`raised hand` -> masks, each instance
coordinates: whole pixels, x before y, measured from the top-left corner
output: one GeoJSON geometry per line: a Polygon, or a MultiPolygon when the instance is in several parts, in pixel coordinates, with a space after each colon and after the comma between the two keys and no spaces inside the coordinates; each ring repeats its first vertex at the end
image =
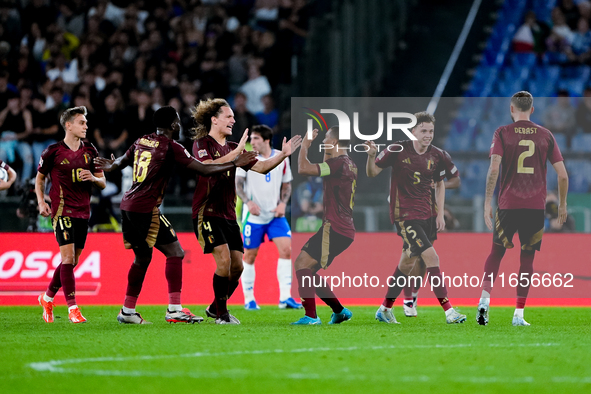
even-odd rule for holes
{"type": "Polygon", "coordinates": [[[374,142],[372,141],[367,141],[364,143],[367,147],[368,146],[367,154],[371,157],[375,158],[377,154],[377,148],[374,142]]]}
{"type": "Polygon", "coordinates": [[[241,151],[245,149],[246,142],[248,141],[249,134],[249,130],[250,129],[246,128],[239,142],[237,149],[238,149],[241,151]]]}
{"type": "Polygon", "coordinates": [[[96,170],[101,170],[106,172],[110,172],[112,169],[112,165],[115,160],[115,157],[112,153],[111,158],[112,159],[107,159],[100,157],[95,158],[93,162],[94,162],[96,170]]]}
{"type": "Polygon", "coordinates": [[[237,167],[241,167],[246,165],[250,163],[255,160],[258,153],[254,151],[250,151],[252,152],[246,152],[241,154],[234,159],[234,163],[237,167]]]}
{"type": "Polygon", "coordinates": [[[318,129],[314,129],[312,134],[312,138],[311,139],[307,138],[307,134],[309,133],[306,133],[306,138],[304,138],[302,144],[305,148],[309,148],[311,146],[312,142],[318,135],[318,129]]]}
{"type": "Polygon", "coordinates": [[[294,151],[298,149],[302,143],[302,138],[299,134],[293,137],[293,138],[286,142],[286,138],[284,136],[282,148],[282,153],[286,155],[287,156],[291,155],[294,151]]]}

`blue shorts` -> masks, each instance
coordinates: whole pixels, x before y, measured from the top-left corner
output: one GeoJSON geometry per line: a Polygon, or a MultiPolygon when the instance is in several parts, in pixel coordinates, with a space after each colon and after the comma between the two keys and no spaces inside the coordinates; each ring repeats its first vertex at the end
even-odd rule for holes
{"type": "Polygon", "coordinates": [[[291,233],[289,225],[285,217],[277,217],[267,224],[255,224],[247,221],[243,226],[244,246],[245,249],[254,249],[259,247],[262,242],[264,242],[264,237],[266,233],[269,240],[278,237],[287,237],[291,238],[291,233]]]}

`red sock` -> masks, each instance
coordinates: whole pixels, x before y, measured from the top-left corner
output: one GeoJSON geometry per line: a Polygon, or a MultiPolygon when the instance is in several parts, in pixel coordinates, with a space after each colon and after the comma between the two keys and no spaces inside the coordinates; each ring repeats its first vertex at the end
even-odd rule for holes
{"type": "Polygon", "coordinates": [[[484,267],[484,271],[483,290],[491,294],[492,289],[492,285],[498,273],[501,261],[504,255],[506,250],[503,246],[493,243],[491,251],[485,263],[484,267]],[[491,279],[491,272],[492,274],[492,282],[491,279]]]}
{"type": "Polygon", "coordinates": [[[399,295],[403,288],[397,284],[406,286],[408,277],[397,267],[392,277],[388,277],[388,285],[389,287],[385,298],[382,305],[388,308],[392,307],[396,299],[399,295]],[[404,279],[398,279],[402,277],[404,279]]]}
{"type": "Polygon", "coordinates": [[[63,264],[61,269],[60,276],[61,281],[63,288],[63,290],[68,307],[76,305],[75,292],[75,285],[74,268],[73,264],[63,264]]]}
{"type": "Polygon", "coordinates": [[[440,269],[439,267],[430,267],[426,269],[429,274],[431,283],[433,287],[433,291],[445,312],[452,307],[452,306],[447,297],[447,289],[443,281],[440,269]],[[433,278],[439,277],[439,281],[435,281],[435,285],[433,285],[433,278]]]}
{"type": "Polygon", "coordinates": [[[316,286],[315,294],[332,309],[334,313],[341,313],[344,308],[332,290],[322,280],[317,274],[314,274],[313,283],[320,283],[320,286],[316,286]]]}
{"type": "Polygon", "coordinates": [[[216,305],[216,312],[218,317],[227,313],[228,313],[227,306],[227,302],[229,286],[229,277],[221,277],[214,273],[213,280],[213,288],[215,297],[216,305]]]}
{"type": "Polygon", "coordinates": [[[298,285],[300,297],[305,310],[305,315],[313,318],[317,318],[314,285],[313,280],[316,275],[312,273],[311,269],[302,269],[296,271],[296,276],[298,281],[298,285]]]}
{"type": "Polygon", "coordinates": [[[59,290],[61,287],[61,279],[60,279],[62,263],[56,267],[52,279],[46,291],[46,295],[49,297],[53,298],[59,290]]]}
{"type": "Polygon", "coordinates": [[[530,286],[531,279],[533,272],[533,263],[535,255],[535,251],[530,252],[522,250],[520,256],[520,263],[519,278],[523,276],[528,278],[527,286],[521,286],[521,280],[517,288],[517,293],[516,308],[523,309],[525,306],[530,286]]]}
{"type": "Polygon", "coordinates": [[[128,273],[128,283],[126,291],[126,296],[138,298],[142,288],[145,276],[147,271],[147,267],[142,267],[136,264],[132,264],[128,273]]]}
{"type": "Polygon", "coordinates": [[[135,309],[137,303],[138,297],[132,296],[126,296],[124,302],[123,306],[130,309],[135,309]]]}
{"type": "Polygon", "coordinates": [[[168,257],[166,260],[165,270],[165,274],[168,284],[169,304],[173,304],[177,305],[181,303],[182,275],[182,257],[168,257]]]}

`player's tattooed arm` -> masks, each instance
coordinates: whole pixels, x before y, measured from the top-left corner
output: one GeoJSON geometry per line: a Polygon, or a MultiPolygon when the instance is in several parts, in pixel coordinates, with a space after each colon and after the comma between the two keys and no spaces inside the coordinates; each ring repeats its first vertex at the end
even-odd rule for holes
{"type": "Polygon", "coordinates": [[[292,188],[291,186],[291,182],[283,182],[281,188],[281,192],[280,201],[277,207],[271,211],[275,213],[275,217],[281,217],[285,216],[286,207],[290,197],[292,188]]]}
{"type": "Polygon", "coordinates": [[[485,222],[490,231],[492,229],[492,199],[499,174],[500,164],[501,164],[502,156],[495,154],[491,155],[491,161],[487,175],[485,197],[484,210],[484,214],[485,222]]]}
{"type": "Polygon", "coordinates": [[[310,140],[307,136],[303,139],[301,147],[298,158],[298,172],[299,174],[316,176],[320,175],[320,171],[317,165],[310,162],[308,158],[308,152],[313,140],[318,136],[318,129],[314,129],[310,140]]]}
{"type": "Polygon", "coordinates": [[[244,190],[246,178],[241,176],[236,176],[235,179],[236,188],[236,192],[238,196],[243,202],[244,204],[248,204],[250,200],[246,194],[245,190],[244,190]]]}

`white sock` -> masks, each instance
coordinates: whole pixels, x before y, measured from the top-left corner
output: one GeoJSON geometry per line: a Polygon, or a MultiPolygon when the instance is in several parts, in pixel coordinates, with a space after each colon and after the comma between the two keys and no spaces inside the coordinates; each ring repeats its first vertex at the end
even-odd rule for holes
{"type": "Polygon", "coordinates": [[[388,311],[392,309],[392,308],[385,307],[384,305],[380,305],[379,310],[382,311],[388,311]]]}
{"type": "Polygon", "coordinates": [[[74,309],[79,307],[77,305],[73,305],[73,306],[68,307],[68,312],[70,312],[74,309]]]}
{"type": "Polygon", "coordinates": [[[43,299],[46,302],[53,302],[54,298],[52,297],[47,296],[44,292],[43,299]]]}
{"type": "Polygon", "coordinates": [[[243,261],[243,266],[244,268],[241,277],[242,286],[244,295],[245,304],[255,300],[254,293],[255,272],[255,268],[254,264],[248,264],[243,261]]]}
{"type": "Polygon", "coordinates": [[[284,301],[291,297],[292,271],[292,264],[291,259],[285,259],[279,258],[277,265],[277,276],[279,284],[280,296],[280,301],[284,301]]]}
{"type": "Polygon", "coordinates": [[[124,306],[123,305],[122,310],[125,314],[132,314],[136,313],[136,312],[135,308],[128,308],[124,306]]]}
{"type": "Polygon", "coordinates": [[[488,306],[490,305],[490,293],[484,290],[483,289],[479,303],[480,304],[484,304],[488,306]]]}
{"type": "Polygon", "coordinates": [[[455,311],[454,308],[451,308],[445,311],[445,313],[446,317],[453,313],[455,311]]]}
{"type": "Polygon", "coordinates": [[[177,311],[182,311],[182,309],[183,309],[181,304],[169,304],[168,307],[168,311],[172,312],[177,311]]]}
{"type": "Polygon", "coordinates": [[[524,317],[524,309],[522,308],[516,308],[514,314],[514,316],[522,318],[524,317]]]}

